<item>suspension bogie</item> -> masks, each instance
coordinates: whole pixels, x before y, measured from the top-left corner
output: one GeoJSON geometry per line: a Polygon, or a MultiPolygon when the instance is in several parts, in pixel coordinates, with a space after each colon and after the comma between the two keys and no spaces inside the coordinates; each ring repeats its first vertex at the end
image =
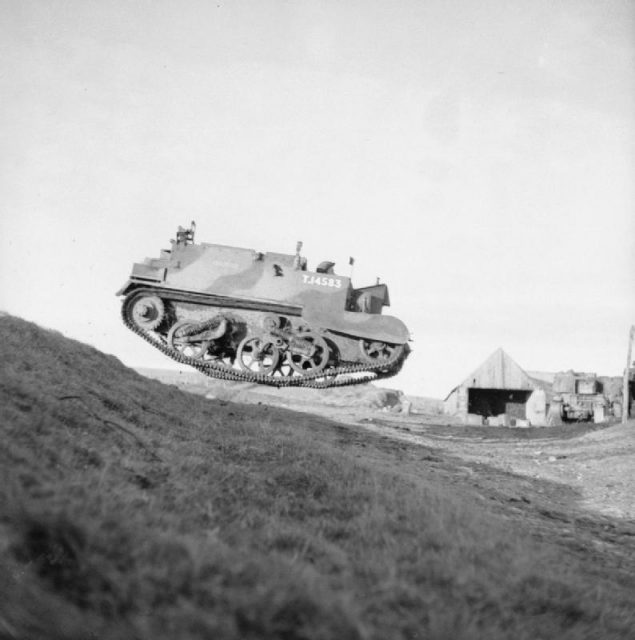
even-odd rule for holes
{"type": "Polygon", "coordinates": [[[355,337],[342,335],[320,328],[310,327],[302,317],[278,314],[267,314],[253,309],[207,306],[168,297],[151,290],[141,290],[128,295],[123,304],[123,319],[128,326],[173,359],[196,368],[213,377],[284,386],[334,386],[340,384],[354,384],[376,376],[374,369],[384,376],[397,371],[401,365],[403,354],[394,352],[387,344],[382,351],[376,343],[366,347],[355,337]]]}

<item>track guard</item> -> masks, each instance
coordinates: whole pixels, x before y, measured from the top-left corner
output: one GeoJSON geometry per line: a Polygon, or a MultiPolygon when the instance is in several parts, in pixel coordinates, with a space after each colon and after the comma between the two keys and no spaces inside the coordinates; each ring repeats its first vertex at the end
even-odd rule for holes
{"type": "Polygon", "coordinates": [[[407,327],[402,321],[393,316],[374,314],[366,314],[355,312],[345,311],[336,315],[326,314],[314,309],[304,309],[302,316],[311,326],[324,328],[335,332],[365,339],[395,344],[405,344],[409,341],[410,337],[407,327]]]}

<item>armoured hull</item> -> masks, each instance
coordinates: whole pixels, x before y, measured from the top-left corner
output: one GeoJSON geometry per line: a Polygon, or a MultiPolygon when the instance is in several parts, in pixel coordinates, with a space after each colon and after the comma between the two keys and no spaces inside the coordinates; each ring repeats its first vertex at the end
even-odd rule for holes
{"type": "Polygon", "coordinates": [[[354,290],[349,278],[335,274],[331,262],[321,263],[314,272],[307,269],[307,260],[298,254],[279,254],[194,242],[194,228],[186,230],[180,228],[170,250],[163,250],[159,258],[135,264],[129,279],[117,295],[123,295],[122,318],[126,326],[172,359],[191,366],[212,377],[280,386],[302,386],[325,387],[359,383],[397,374],[410,351],[408,330],[400,319],[380,314],[389,303],[387,286],[381,284],[354,290]]]}

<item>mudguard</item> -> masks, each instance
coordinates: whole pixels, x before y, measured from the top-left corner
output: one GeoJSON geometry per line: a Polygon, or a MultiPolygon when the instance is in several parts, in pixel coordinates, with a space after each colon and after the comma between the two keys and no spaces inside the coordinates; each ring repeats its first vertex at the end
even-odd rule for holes
{"type": "Polygon", "coordinates": [[[117,291],[116,295],[119,296],[125,295],[132,289],[134,284],[137,284],[132,281],[133,280],[128,279],[122,287],[117,291]]]}
{"type": "Polygon", "coordinates": [[[408,342],[410,337],[407,327],[402,321],[393,316],[376,314],[369,314],[347,311],[341,312],[336,315],[324,313],[316,309],[303,309],[302,317],[313,327],[327,329],[334,332],[370,340],[374,340],[394,344],[404,344],[408,342]]]}

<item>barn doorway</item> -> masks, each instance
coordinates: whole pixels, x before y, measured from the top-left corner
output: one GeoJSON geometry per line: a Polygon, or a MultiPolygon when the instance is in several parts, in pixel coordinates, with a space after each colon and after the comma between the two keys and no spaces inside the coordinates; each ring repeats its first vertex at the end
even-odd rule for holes
{"type": "Polygon", "coordinates": [[[468,413],[480,415],[485,417],[496,416],[501,414],[505,414],[518,419],[526,419],[526,404],[533,391],[529,390],[496,389],[468,388],[468,413]]]}

